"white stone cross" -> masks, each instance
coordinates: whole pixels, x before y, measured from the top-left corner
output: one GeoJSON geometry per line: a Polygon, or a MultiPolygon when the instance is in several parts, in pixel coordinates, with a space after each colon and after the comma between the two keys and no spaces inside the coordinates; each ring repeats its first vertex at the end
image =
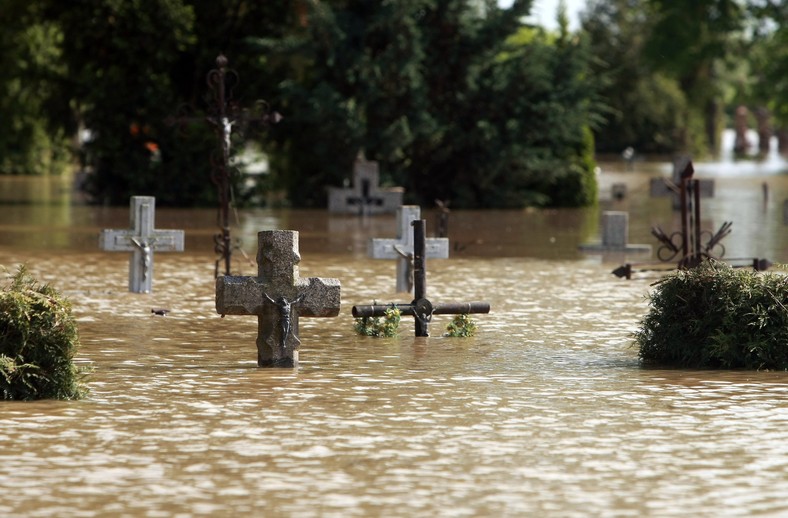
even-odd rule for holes
{"type": "MultiPolygon", "coordinates": [[[[413,264],[414,242],[412,226],[412,222],[420,219],[420,206],[407,205],[397,208],[397,239],[377,238],[371,238],[368,244],[368,256],[377,259],[397,259],[397,267],[396,288],[397,292],[411,292],[413,288],[413,264]]],[[[449,238],[426,238],[426,258],[449,258],[449,238]]]]}
{"type": "Polygon", "coordinates": [[[130,202],[130,229],[118,230],[104,229],[100,235],[99,245],[102,250],[108,251],[131,252],[129,268],[129,291],[137,293],[150,293],[152,289],[152,283],[154,260],[154,251],[162,252],[179,251],[184,251],[184,230],[158,230],[154,228],[155,210],[155,198],[148,196],[132,196],[130,202]]]}
{"type": "Polygon", "coordinates": [[[216,312],[222,315],[258,315],[258,331],[257,342],[259,367],[293,367],[298,365],[298,348],[300,344],[298,328],[299,317],[333,317],[340,313],[340,283],[338,279],[313,277],[301,279],[299,273],[300,254],[298,248],[298,231],[271,230],[258,233],[258,276],[219,276],[216,281],[216,312]]]}

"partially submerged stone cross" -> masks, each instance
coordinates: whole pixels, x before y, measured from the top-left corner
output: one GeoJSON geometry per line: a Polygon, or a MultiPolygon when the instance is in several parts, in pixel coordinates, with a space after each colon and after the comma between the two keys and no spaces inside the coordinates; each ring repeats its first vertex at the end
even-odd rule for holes
{"type": "MultiPolygon", "coordinates": [[[[411,292],[413,288],[413,257],[414,253],[413,222],[420,219],[420,206],[400,206],[397,213],[397,239],[377,238],[370,239],[368,246],[368,256],[377,259],[397,259],[396,276],[396,291],[401,292],[411,292]]],[[[425,253],[427,258],[449,258],[449,238],[425,238],[425,253]]]]}
{"type": "Polygon", "coordinates": [[[149,293],[152,289],[152,283],[154,260],[154,251],[162,252],[179,251],[184,251],[184,230],[158,230],[154,228],[155,210],[155,198],[148,196],[132,196],[130,202],[130,229],[116,230],[104,229],[100,235],[99,247],[103,250],[108,251],[131,252],[129,271],[129,291],[139,293],[149,293]]]}
{"type": "Polygon", "coordinates": [[[219,276],[216,281],[216,312],[222,315],[258,315],[258,333],[257,342],[259,366],[282,367],[295,367],[298,362],[298,348],[300,344],[298,329],[299,317],[332,317],[338,315],[340,308],[340,283],[338,279],[328,278],[300,278],[298,265],[300,258],[298,243],[298,231],[271,230],[258,233],[258,276],[219,276]]]}
{"type": "Polygon", "coordinates": [[[353,175],[353,186],[348,188],[328,187],[328,208],[331,213],[345,213],[363,215],[391,213],[402,204],[403,188],[382,188],[379,184],[379,170],[378,163],[374,161],[368,161],[360,154],[355,163],[353,175]]]}

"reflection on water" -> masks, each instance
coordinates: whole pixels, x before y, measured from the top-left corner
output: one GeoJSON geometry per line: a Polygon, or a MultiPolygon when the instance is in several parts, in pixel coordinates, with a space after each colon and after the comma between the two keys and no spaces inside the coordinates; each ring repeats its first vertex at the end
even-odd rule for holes
{"type": "MultiPolygon", "coordinates": [[[[596,238],[598,210],[620,204],[631,209],[631,242],[647,242],[652,219],[668,226],[672,213],[666,200],[648,200],[636,187],[626,200],[583,211],[452,212],[450,224],[452,259],[428,261],[428,294],[433,301],[489,300],[493,312],[476,317],[480,333],[470,340],[440,337],[449,316],[435,316],[429,338],[413,338],[413,322],[403,318],[399,337],[388,339],[359,338],[352,331],[351,305],[406,300],[408,295],[394,293],[394,263],[365,258],[366,239],[395,234],[394,218],[335,218],[309,211],[243,211],[239,234],[252,258],[255,232],[262,228],[292,228],[301,231],[301,276],[339,277],[342,285],[342,311],[336,319],[301,319],[301,366],[296,370],[257,369],[254,317],[216,316],[213,305],[213,211],[157,210],[157,228],[186,228],[187,252],[157,255],[153,294],[127,293],[127,257],[97,252],[98,229],[126,227],[129,209],[69,207],[70,220],[36,214],[37,207],[0,206],[0,264],[10,268],[24,261],[35,275],[62,290],[73,302],[83,346],[78,361],[93,366],[90,398],[79,402],[0,403],[0,515],[29,516],[543,516],[775,516],[788,512],[788,377],[785,373],[651,370],[639,367],[630,335],[647,309],[645,297],[653,278],[620,281],[609,274],[614,264],[577,253],[575,244],[596,238]],[[65,238],[60,242],[41,235],[50,225],[65,238]],[[154,306],[172,310],[165,318],[150,314],[154,306]]],[[[746,244],[785,262],[784,227],[771,206],[764,210],[748,189],[759,189],[759,180],[728,185],[720,181],[717,198],[707,204],[715,220],[734,214],[734,232],[751,220],[762,227],[746,244]],[[734,195],[740,204],[725,208],[734,195]]],[[[619,173],[637,187],[648,175],[619,173]]],[[[787,193],[781,177],[769,178],[775,192],[787,193]]],[[[256,270],[237,255],[236,267],[248,274],[256,270]]]]}

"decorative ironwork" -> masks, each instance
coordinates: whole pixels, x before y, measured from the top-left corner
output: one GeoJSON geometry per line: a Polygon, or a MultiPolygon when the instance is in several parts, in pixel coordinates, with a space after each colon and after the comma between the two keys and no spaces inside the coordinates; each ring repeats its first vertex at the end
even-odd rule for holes
{"type": "MultiPolygon", "coordinates": [[[[732,222],[725,221],[716,233],[700,230],[700,181],[692,178],[695,170],[690,160],[680,172],[679,190],[681,229],[668,235],[657,225],[650,231],[661,244],[657,251],[657,258],[663,262],[675,261],[678,256],[677,269],[693,268],[706,259],[722,260],[725,254],[725,248],[721,241],[731,233],[732,222]]],[[[730,261],[745,261],[757,271],[767,270],[772,264],[767,259],[745,258],[730,261]]],[[[630,262],[612,271],[615,276],[630,278],[633,270],[630,262]]]]}
{"type": "Polygon", "coordinates": [[[216,59],[216,68],[209,71],[206,76],[206,82],[211,94],[206,117],[197,118],[182,115],[168,119],[167,123],[181,125],[196,120],[205,120],[211,125],[220,145],[210,155],[211,172],[211,180],[217,188],[218,200],[218,208],[217,223],[221,231],[214,236],[214,248],[219,257],[216,262],[215,274],[218,278],[220,263],[224,262],[224,275],[230,275],[232,252],[234,248],[240,249],[240,244],[232,244],[230,225],[230,209],[233,203],[231,152],[231,139],[234,126],[241,124],[245,126],[257,124],[264,126],[279,122],[282,118],[279,113],[271,111],[269,105],[264,101],[259,100],[250,108],[242,108],[233,98],[233,90],[239,82],[239,77],[236,71],[228,67],[228,59],[221,53],[216,59]]]}

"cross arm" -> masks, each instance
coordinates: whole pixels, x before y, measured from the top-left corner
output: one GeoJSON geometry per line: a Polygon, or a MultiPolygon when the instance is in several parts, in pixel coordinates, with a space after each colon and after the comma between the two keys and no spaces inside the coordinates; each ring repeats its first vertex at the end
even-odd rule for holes
{"type": "MultiPolygon", "coordinates": [[[[474,301],[465,303],[439,303],[434,306],[432,314],[476,314],[489,313],[490,309],[490,302],[474,301]]],[[[352,307],[352,315],[357,318],[362,317],[377,317],[384,316],[387,309],[391,308],[391,304],[386,305],[358,305],[352,307]]],[[[415,315],[415,306],[412,304],[393,304],[404,315],[415,315]]]]}
{"type": "MultiPolygon", "coordinates": [[[[144,239],[133,231],[127,229],[121,230],[116,230],[106,229],[101,232],[99,239],[99,246],[102,250],[109,251],[132,252],[138,249],[139,245],[134,243],[133,239],[144,239]]],[[[156,252],[180,251],[184,251],[184,231],[180,230],[157,230],[147,238],[151,241],[148,243],[156,252]]]]}
{"type": "Polygon", "coordinates": [[[340,280],[332,278],[315,278],[302,279],[298,284],[298,297],[304,297],[297,306],[299,316],[326,317],[338,316],[340,309],[340,280]]]}
{"type": "MultiPolygon", "coordinates": [[[[382,238],[372,238],[368,243],[368,256],[378,259],[399,259],[402,255],[397,251],[397,247],[406,253],[413,253],[413,244],[405,244],[402,240],[382,238]]],[[[425,255],[429,258],[449,258],[449,242],[448,238],[430,238],[426,240],[425,255]]]]}
{"type": "Polygon", "coordinates": [[[245,276],[221,276],[216,279],[215,303],[217,313],[221,314],[242,315],[262,315],[265,301],[263,294],[265,287],[257,278],[245,276]]]}

